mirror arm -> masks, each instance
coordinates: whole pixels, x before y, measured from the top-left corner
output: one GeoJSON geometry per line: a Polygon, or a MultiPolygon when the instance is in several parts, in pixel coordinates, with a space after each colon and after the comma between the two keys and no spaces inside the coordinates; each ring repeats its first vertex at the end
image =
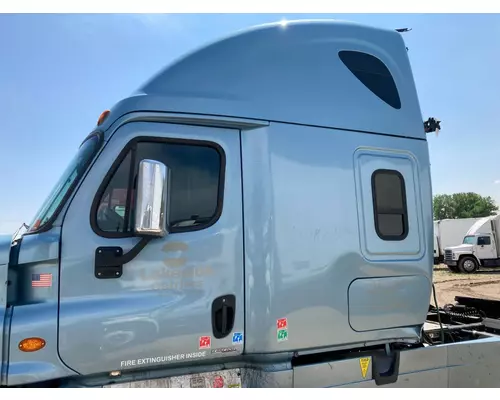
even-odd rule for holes
{"type": "Polygon", "coordinates": [[[120,264],[122,265],[128,263],[133,260],[152,239],[152,237],[142,237],[141,239],[130,251],[123,255],[119,257],[116,261],[120,264]]]}

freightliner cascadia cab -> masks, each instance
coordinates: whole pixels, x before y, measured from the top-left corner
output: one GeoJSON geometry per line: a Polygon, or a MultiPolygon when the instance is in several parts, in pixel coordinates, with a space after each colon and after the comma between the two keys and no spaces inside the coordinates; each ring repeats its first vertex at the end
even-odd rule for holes
{"type": "MultiPolygon", "coordinates": [[[[271,364],[281,385],[291,385],[294,369],[289,362],[342,350],[419,343],[431,296],[433,245],[432,208],[429,155],[417,94],[405,44],[399,32],[334,21],[299,21],[255,27],[205,46],[168,66],[132,95],[103,114],[22,237],[11,245],[9,237],[0,250],[2,280],[10,283],[0,289],[2,331],[3,385],[12,385],[85,379],[102,383],[187,374],[245,365],[261,371],[271,364]]],[[[295,384],[301,386],[301,375],[295,369],[295,384]]]]}

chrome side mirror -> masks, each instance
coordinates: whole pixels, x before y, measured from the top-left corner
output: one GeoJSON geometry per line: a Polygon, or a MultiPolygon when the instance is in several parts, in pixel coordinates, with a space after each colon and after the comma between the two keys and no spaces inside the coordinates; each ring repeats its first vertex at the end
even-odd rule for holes
{"type": "Polygon", "coordinates": [[[135,221],[134,232],[139,236],[165,237],[167,233],[168,209],[168,198],[169,168],[164,164],[157,161],[144,159],[140,162],[139,166],[137,188],[137,197],[135,213],[135,221]]]}

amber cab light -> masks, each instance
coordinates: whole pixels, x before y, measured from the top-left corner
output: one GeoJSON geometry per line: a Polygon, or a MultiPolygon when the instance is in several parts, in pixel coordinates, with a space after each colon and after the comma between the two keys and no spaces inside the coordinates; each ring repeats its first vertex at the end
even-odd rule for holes
{"type": "Polygon", "coordinates": [[[19,344],[19,349],[24,352],[32,352],[37,351],[45,347],[46,343],[44,339],[40,338],[32,337],[34,338],[27,338],[22,340],[19,344]]]}
{"type": "Polygon", "coordinates": [[[109,115],[110,114],[110,110],[104,110],[106,111],[102,112],[98,119],[97,123],[97,127],[98,126],[102,125],[109,115]]]}

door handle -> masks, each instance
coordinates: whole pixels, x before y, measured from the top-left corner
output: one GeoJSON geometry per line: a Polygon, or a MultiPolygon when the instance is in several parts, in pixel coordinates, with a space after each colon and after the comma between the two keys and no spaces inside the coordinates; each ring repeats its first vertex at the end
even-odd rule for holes
{"type": "Polygon", "coordinates": [[[228,331],[227,330],[228,320],[227,322],[228,307],[224,302],[222,305],[222,326],[221,331],[223,334],[228,331]]]}
{"type": "Polygon", "coordinates": [[[235,306],[236,300],[234,295],[224,295],[215,299],[212,304],[212,330],[214,338],[221,339],[229,335],[234,326],[235,316],[235,306]]]}

